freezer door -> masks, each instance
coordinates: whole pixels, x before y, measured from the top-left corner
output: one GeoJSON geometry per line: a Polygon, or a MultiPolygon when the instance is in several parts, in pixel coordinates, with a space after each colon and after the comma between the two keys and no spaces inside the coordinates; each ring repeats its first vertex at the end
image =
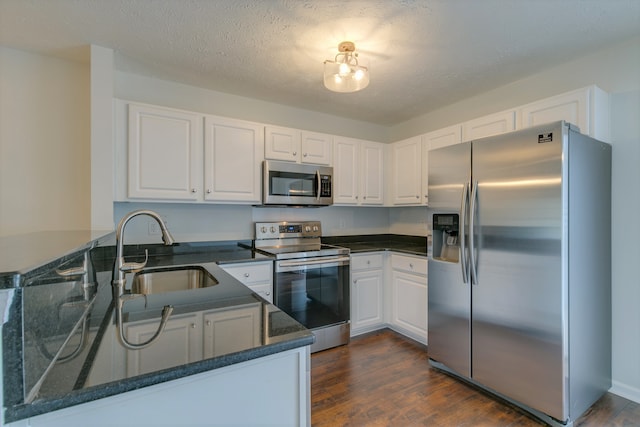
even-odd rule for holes
{"type": "Polygon", "coordinates": [[[472,378],[493,390],[561,420],[566,419],[566,391],[565,342],[567,322],[566,304],[567,294],[563,282],[564,235],[563,212],[563,147],[566,137],[566,127],[559,124],[542,132],[538,128],[476,141],[472,146],[472,225],[475,265],[475,282],[472,286],[472,378]]]}
{"type": "MultiPolygon", "coordinates": [[[[467,273],[463,281],[463,254],[448,257],[454,262],[434,259],[433,247],[428,262],[428,354],[430,358],[444,364],[449,368],[466,377],[470,377],[470,304],[471,290],[467,273]]],[[[469,143],[464,143],[429,151],[429,205],[433,213],[459,214],[460,222],[460,241],[466,237],[465,224],[469,223],[465,219],[462,209],[465,187],[468,188],[470,178],[471,154],[469,143]]]]}

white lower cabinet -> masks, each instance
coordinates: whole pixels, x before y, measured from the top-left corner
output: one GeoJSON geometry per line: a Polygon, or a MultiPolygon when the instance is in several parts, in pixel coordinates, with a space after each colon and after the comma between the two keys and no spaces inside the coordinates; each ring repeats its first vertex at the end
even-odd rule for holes
{"type": "Polygon", "coordinates": [[[416,257],[405,255],[391,254],[391,298],[390,323],[393,328],[426,345],[427,342],[427,257],[416,257]]]}
{"type": "Polygon", "coordinates": [[[249,262],[218,265],[225,271],[258,294],[268,302],[273,303],[273,261],[260,261],[258,262],[249,262]]]}
{"type": "Polygon", "coordinates": [[[204,347],[204,359],[220,355],[249,349],[260,345],[262,328],[261,317],[261,304],[255,304],[250,306],[238,308],[231,310],[220,310],[203,313],[204,347]]]}
{"type": "Polygon", "coordinates": [[[310,364],[309,347],[302,347],[248,361],[115,395],[11,423],[7,427],[20,426],[45,427],[62,426],[67,427],[105,425],[113,426],[118,425],[170,426],[185,425],[253,425],[310,426],[310,364]]]}
{"type": "MultiPolygon", "coordinates": [[[[139,350],[126,350],[126,377],[131,377],[164,369],[197,361],[202,359],[202,322],[200,312],[187,315],[173,316],[169,319],[163,332],[153,345],[139,350]]],[[[156,332],[159,324],[157,319],[133,322],[125,324],[125,335],[130,342],[135,344],[148,341],[156,332]]]]}
{"type": "Polygon", "coordinates": [[[427,258],[423,256],[415,256],[386,251],[378,252],[355,253],[351,255],[351,335],[354,336],[389,326],[394,330],[423,344],[427,344],[427,258]]]}
{"type": "Polygon", "coordinates": [[[376,252],[370,253],[351,255],[351,334],[356,335],[378,329],[384,326],[383,296],[384,272],[384,252],[376,252]]]}

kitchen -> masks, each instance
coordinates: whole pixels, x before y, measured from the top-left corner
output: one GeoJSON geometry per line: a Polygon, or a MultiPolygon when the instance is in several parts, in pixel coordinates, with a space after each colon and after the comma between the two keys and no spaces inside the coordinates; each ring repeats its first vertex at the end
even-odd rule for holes
{"type": "MultiPolygon", "coordinates": [[[[384,142],[396,141],[595,84],[610,94],[611,141],[614,145],[613,158],[613,369],[614,391],[637,401],[640,378],[636,362],[640,356],[640,339],[635,325],[639,324],[634,302],[638,300],[637,280],[631,268],[638,253],[628,236],[638,236],[635,224],[625,224],[623,213],[637,211],[639,197],[628,190],[637,187],[638,131],[635,118],[638,114],[638,38],[596,50],[565,63],[547,67],[520,80],[512,81],[397,125],[385,126],[354,121],[250,98],[235,96],[113,68],[113,52],[95,45],[89,50],[90,65],[2,47],[2,133],[2,204],[4,209],[0,225],[3,236],[31,231],[100,228],[114,229],[114,221],[133,209],[150,207],[161,212],[179,241],[253,239],[250,224],[257,221],[288,220],[321,220],[326,235],[387,233],[425,236],[428,230],[426,206],[391,207],[337,206],[310,210],[265,209],[239,205],[125,202],[110,195],[118,193],[120,174],[115,175],[117,159],[111,160],[112,135],[118,131],[111,124],[119,118],[111,109],[113,98],[284,126],[378,141],[384,135],[384,142]],[[35,166],[38,170],[33,181],[16,182],[6,175],[35,166]],[[46,77],[35,72],[43,68],[51,71],[46,77]],[[19,138],[25,142],[18,147],[11,143],[19,138]],[[92,142],[91,151],[85,142],[89,134],[92,142]],[[52,139],[52,134],[61,135],[60,140],[52,139]],[[33,127],[34,120],[44,126],[33,127]]],[[[158,236],[149,234],[148,224],[140,224],[138,228],[132,222],[130,232],[145,243],[157,243],[158,236]]]]}

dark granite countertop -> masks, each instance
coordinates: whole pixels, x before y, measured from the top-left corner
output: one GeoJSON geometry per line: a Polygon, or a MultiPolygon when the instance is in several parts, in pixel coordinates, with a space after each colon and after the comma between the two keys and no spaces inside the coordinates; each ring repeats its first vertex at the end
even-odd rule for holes
{"type": "MultiPolygon", "coordinates": [[[[159,245],[126,245],[125,252],[127,262],[144,260],[144,249],[149,249],[148,268],[172,265],[198,265],[204,267],[219,283],[208,288],[149,295],[126,302],[124,312],[124,322],[151,322],[154,326],[158,324],[162,306],[171,303],[174,307],[173,320],[185,316],[203,316],[231,310],[250,310],[256,313],[254,328],[262,332],[250,346],[211,357],[203,357],[186,364],[179,362],[156,371],[129,376],[123,368],[105,377],[97,365],[105,353],[127,355],[127,351],[115,337],[115,326],[110,282],[115,249],[111,246],[82,245],[83,251],[65,253],[63,257],[38,264],[33,271],[23,268],[18,279],[11,280],[13,296],[8,303],[8,319],[3,325],[3,353],[5,421],[10,422],[217,368],[312,344],[314,340],[313,334],[278,308],[264,300],[220,268],[218,264],[242,262],[269,261],[269,257],[251,251],[250,242],[226,242],[177,244],[170,248],[159,245]],[[92,286],[83,286],[82,275],[60,277],[60,271],[82,265],[85,253],[89,253],[95,276],[91,278],[92,286]]],[[[120,364],[126,364],[126,358],[120,364]]]]}
{"type": "Polygon", "coordinates": [[[344,247],[350,249],[351,253],[378,251],[393,251],[415,255],[427,256],[427,237],[390,234],[378,234],[376,235],[365,235],[337,236],[323,237],[322,242],[327,244],[344,247]]]}

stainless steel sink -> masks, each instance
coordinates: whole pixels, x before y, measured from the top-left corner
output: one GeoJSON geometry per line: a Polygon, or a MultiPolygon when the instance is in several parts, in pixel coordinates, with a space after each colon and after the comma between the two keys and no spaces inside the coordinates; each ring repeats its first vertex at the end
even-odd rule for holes
{"type": "Polygon", "coordinates": [[[146,295],[196,289],[210,287],[219,283],[205,268],[197,266],[188,266],[184,267],[176,267],[149,269],[139,272],[134,275],[130,291],[134,294],[142,294],[146,295]]]}

